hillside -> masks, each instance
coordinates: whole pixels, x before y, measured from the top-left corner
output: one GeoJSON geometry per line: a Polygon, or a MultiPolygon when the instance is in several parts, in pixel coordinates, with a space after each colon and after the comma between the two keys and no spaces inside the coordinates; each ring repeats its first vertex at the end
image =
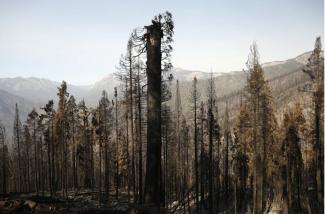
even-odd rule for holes
{"type": "MultiPolygon", "coordinates": [[[[22,118],[26,118],[27,114],[34,106],[38,108],[44,105],[50,99],[57,100],[57,88],[61,83],[46,79],[33,77],[27,78],[16,77],[18,78],[0,78],[0,118],[5,123],[8,130],[12,130],[12,124],[14,108],[16,101],[20,108],[22,118]]],[[[288,100],[296,100],[297,88],[309,80],[301,70],[311,52],[307,52],[292,59],[267,63],[263,64],[265,76],[270,83],[275,98],[275,102],[278,107],[288,104],[288,100]]],[[[244,88],[246,80],[246,73],[242,71],[235,71],[227,73],[213,73],[213,77],[216,84],[216,88],[219,110],[221,117],[223,113],[226,102],[227,101],[231,109],[236,109],[240,99],[240,91],[244,88]]],[[[210,73],[199,71],[186,70],[176,67],[173,71],[174,79],[171,86],[172,93],[175,93],[175,83],[178,79],[180,83],[180,91],[182,99],[182,105],[185,114],[189,113],[190,107],[189,99],[193,77],[197,75],[198,81],[198,87],[201,94],[202,101],[206,100],[206,91],[207,79],[210,78],[210,73]]],[[[79,102],[83,98],[88,106],[93,106],[97,105],[102,90],[106,90],[111,98],[114,87],[120,84],[116,79],[113,74],[110,74],[92,85],[82,86],[68,85],[68,92],[76,97],[79,102]]],[[[175,102],[173,97],[169,102],[172,108],[175,102]]]]}
{"type": "Polygon", "coordinates": [[[36,104],[26,99],[8,92],[0,89],[0,121],[4,124],[6,128],[7,138],[8,140],[12,140],[11,139],[13,128],[13,123],[15,111],[15,104],[17,103],[19,107],[21,120],[24,121],[26,118],[28,114],[33,108],[36,104]]]}
{"type": "MultiPolygon", "coordinates": [[[[296,101],[302,95],[298,95],[298,88],[304,85],[309,79],[307,75],[302,72],[303,66],[310,54],[310,51],[298,56],[298,57],[284,61],[280,61],[263,64],[264,74],[271,87],[277,109],[285,110],[286,109],[281,107],[284,107],[292,101],[296,101]]],[[[237,110],[240,99],[241,92],[245,86],[248,73],[236,71],[220,75],[214,78],[218,100],[218,105],[221,119],[224,112],[224,108],[227,101],[231,110],[237,110]]],[[[188,113],[190,109],[190,105],[189,101],[192,84],[190,81],[182,81],[180,78],[180,92],[182,99],[182,106],[185,113],[188,113]]],[[[206,101],[206,93],[207,79],[199,79],[198,84],[198,88],[201,93],[201,100],[206,101]]],[[[175,86],[173,83],[172,88],[172,92],[175,93],[175,86]]],[[[173,98],[170,103],[173,107],[175,102],[173,98]]],[[[235,111],[231,111],[231,117],[235,116],[235,111]]]]}

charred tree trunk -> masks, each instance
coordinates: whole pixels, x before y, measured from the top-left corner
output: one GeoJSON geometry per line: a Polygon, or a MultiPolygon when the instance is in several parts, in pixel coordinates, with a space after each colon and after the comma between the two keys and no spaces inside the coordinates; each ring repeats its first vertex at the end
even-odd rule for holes
{"type": "Polygon", "coordinates": [[[324,179],[323,172],[323,162],[322,158],[323,150],[322,152],[321,131],[321,117],[323,98],[323,90],[322,86],[317,86],[317,90],[314,95],[315,103],[315,127],[316,159],[316,187],[318,206],[318,212],[323,213],[324,202],[324,198],[323,179],[324,179]]]}
{"type": "MultiPolygon", "coordinates": [[[[126,148],[127,164],[127,188],[128,202],[130,202],[130,166],[129,143],[129,122],[128,109],[129,109],[127,106],[126,117],[126,148]]],[[[127,89],[127,86],[126,87],[127,89]]],[[[127,104],[128,106],[128,103],[127,104]]]]}
{"type": "Polygon", "coordinates": [[[214,121],[214,117],[212,111],[212,107],[210,106],[208,110],[209,124],[209,180],[208,178],[209,184],[209,213],[212,214],[214,211],[214,199],[213,194],[214,196],[213,185],[213,170],[214,172],[213,167],[213,135],[214,121]]]}
{"type": "Polygon", "coordinates": [[[106,140],[105,145],[105,152],[104,156],[105,160],[105,178],[104,176],[105,184],[105,199],[108,204],[109,201],[109,182],[110,184],[109,177],[109,167],[108,163],[109,165],[108,154],[108,143],[106,140]]]}
{"type": "Polygon", "coordinates": [[[47,132],[48,136],[47,145],[48,150],[47,148],[48,167],[48,184],[50,192],[51,197],[53,193],[52,185],[52,181],[51,168],[51,149],[52,151],[51,144],[50,131],[50,127],[48,127],[47,132]]]}
{"type": "Polygon", "coordinates": [[[103,138],[102,137],[102,133],[100,134],[99,145],[99,175],[98,182],[99,188],[98,186],[99,196],[99,202],[101,205],[102,199],[102,142],[103,138]]]}
{"type": "Polygon", "coordinates": [[[21,142],[20,135],[20,121],[19,119],[18,106],[16,102],[16,110],[15,127],[15,132],[17,144],[18,162],[18,172],[17,174],[19,182],[18,183],[18,191],[21,192],[22,188],[22,181],[21,170],[21,150],[20,146],[21,142]]]}
{"type": "Polygon", "coordinates": [[[226,139],[225,140],[226,145],[225,146],[225,158],[224,175],[224,181],[225,195],[225,199],[227,207],[227,214],[228,212],[228,208],[229,192],[229,165],[228,167],[229,160],[228,156],[229,144],[229,138],[230,133],[228,131],[225,136],[226,139]]]}
{"type": "Polygon", "coordinates": [[[119,173],[119,166],[118,149],[118,118],[117,101],[117,89],[116,87],[114,88],[115,92],[114,94],[115,98],[115,127],[116,143],[116,161],[116,190],[115,188],[116,194],[116,199],[118,202],[119,192],[118,190],[119,186],[119,177],[118,179],[119,173]]]}
{"type": "MultiPolygon", "coordinates": [[[[198,163],[198,147],[197,128],[197,98],[195,95],[194,106],[194,150],[195,156],[194,154],[195,160],[195,195],[196,209],[196,213],[199,213],[200,208],[199,207],[199,180],[198,163]]],[[[195,86],[196,89],[196,84],[195,86]]],[[[195,79],[194,81],[196,81],[195,79]]],[[[195,84],[197,83],[193,83],[195,84]]]]}
{"type": "Polygon", "coordinates": [[[64,137],[64,194],[67,199],[68,196],[68,143],[66,138],[68,138],[67,133],[66,125],[66,121],[64,121],[64,126],[63,130],[65,131],[63,131],[64,137]]]}
{"type": "Polygon", "coordinates": [[[42,146],[43,142],[42,141],[42,137],[40,137],[40,150],[39,148],[40,156],[40,162],[39,166],[40,170],[39,175],[40,173],[40,187],[42,191],[42,195],[44,196],[44,192],[45,188],[44,183],[45,185],[45,180],[43,179],[45,175],[44,176],[43,169],[43,163],[44,165],[43,156],[43,150],[42,146]]]}
{"type": "Polygon", "coordinates": [[[205,184],[205,176],[204,178],[205,172],[204,168],[205,170],[204,147],[204,110],[203,103],[201,103],[201,110],[200,108],[201,118],[200,131],[201,135],[200,150],[201,148],[200,155],[200,193],[200,212],[203,212],[205,203],[205,195],[204,197],[205,192],[204,188],[205,184]]]}
{"type": "Polygon", "coordinates": [[[36,134],[36,125],[34,121],[33,123],[33,135],[34,151],[34,177],[35,181],[34,181],[36,193],[38,195],[39,186],[38,185],[38,175],[37,168],[38,170],[37,159],[37,152],[38,148],[37,150],[36,134]]]}
{"type": "Polygon", "coordinates": [[[130,50],[130,54],[129,63],[130,67],[129,68],[129,93],[130,99],[129,104],[130,110],[129,108],[130,114],[130,128],[131,134],[130,132],[131,138],[131,155],[132,163],[131,161],[132,178],[132,182],[133,198],[134,201],[137,201],[136,186],[135,164],[135,151],[134,132],[134,128],[133,105],[133,74],[132,65],[133,67],[132,58],[132,50],[130,50]]]}
{"type": "MultiPolygon", "coordinates": [[[[138,120],[139,140],[139,152],[139,175],[139,203],[142,204],[143,200],[143,193],[142,170],[142,115],[141,98],[141,94],[140,75],[140,68],[138,67],[137,81],[138,97],[138,120]]],[[[138,66],[140,66],[139,64],[138,62],[138,66]]]]}
{"type": "Polygon", "coordinates": [[[161,61],[162,57],[161,52],[161,40],[163,33],[159,22],[153,21],[152,25],[146,27],[147,31],[146,36],[147,65],[148,89],[148,95],[147,99],[148,104],[147,111],[147,152],[146,171],[145,184],[144,201],[148,207],[154,208],[156,212],[152,212],[156,213],[160,211],[161,188],[161,83],[161,61]]]}
{"type": "Polygon", "coordinates": [[[72,155],[72,162],[73,178],[73,188],[75,192],[77,185],[77,175],[76,158],[76,149],[75,132],[75,125],[73,121],[72,126],[72,143],[73,147],[72,150],[73,148],[72,155]]]}
{"type": "MultiPolygon", "coordinates": [[[[56,190],[55,179],[55,166],[54,161],[55,159],[54,148],[55,150],[54,145],[55,147],[54,142],[54,126],[53,117],[51,120],[51,144],[50,142],[51,152],[50,154],[51,158],[51,162],[50,166],[51,170],[51,181],[52,189],[52,193],[56,190]]],[[[28,158],[29,160],[29,157],[28,158]]]]}
{"type": "Polygon", "coordinates": [[[92,191],[94,191],[95,183],[95,176],[94,163],[95,165],[94,160],[94,138],[92,129],[90,129],[89,134],[90,150],[90,167],[91,183],[91,187],[92,191]]]}

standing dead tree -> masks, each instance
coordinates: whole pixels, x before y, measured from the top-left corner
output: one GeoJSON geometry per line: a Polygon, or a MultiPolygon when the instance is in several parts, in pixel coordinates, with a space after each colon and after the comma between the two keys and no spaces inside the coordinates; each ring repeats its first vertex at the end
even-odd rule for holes
{"type": "Polygon", "coordinates": [[[317,208],[316,208],[318,212],[323,212],[324,208],[324,174],[323,170],[324,166],[324,145],[324,129],[320,127],[324,126],[324,89],[324,58],[322,49],[321,44],[321,40],[319,36],[315,42],[315,47],[311,55],[308,60],[307,64],[303,70],[309,76],[312,81],[312,85],[314,112],[314,118],[312,130],[313,130],[314,136],[316,159],[315,157],[316,173],[315,198],[317,201],[317,208]]]}
{"type": "Polygon", "coordinates": [[[191,94],[191,100],[193,109],[194,117],[194,159],[195,185],[195,195],[196,209],[196,213],[199,213],[200,210],[199,205],[199,178],[198,159],[198,135],[197,118],[197,114],[198,104],[200,97],[200,95],[197,88],[197,79],[198,78],[194,77],[193,82],[191,94]]]}
{"type": "MultiPolygon", "coordinates": [[[[159,15],[152,20],[152,24],[145,27],[146,31],[144,36],[146,44],[145,46],[147,57],[147,82],[148,86],[147,103],[147,154],[146,171],[145,184],[144,201],[147,206],[152,208],[150,212],[155,213],[160,212],[161,200],[163,198],[161,190],[161,114],[162,92],[162,66],[163,54],[168,58],[172,49],[169,43],[172,43],[172,38],[174,25],[172,20],[172,16],[168,11],[162,15],[159,15]],[[170,48],[164,49],[166,45],[170,48]]],[[[164,64],[165,68],[170,68],[170,64],[164,64]]]]}
{"type": "Polygon", "coordinates": [[[16,149],[15,147],[17,154],[17,167],[15,171],[15,181],[19,183],[16,184],[17,191],[20,192],[22,191],[22,178],[23,174],[21,173],[22,171],[22,159],[21,155],[22,133],[22,125],[19,116],[19,112],[18,105],[16,102],[15,109],[15,115],[13,131],[14,135],[14,142],[16,149]]]}

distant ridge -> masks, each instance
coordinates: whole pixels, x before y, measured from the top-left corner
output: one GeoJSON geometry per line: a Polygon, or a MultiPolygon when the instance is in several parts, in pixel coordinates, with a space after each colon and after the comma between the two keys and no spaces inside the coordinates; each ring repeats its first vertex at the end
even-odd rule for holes
{"type": "MultiPolygon", "coordinates": [[[[0,118],[6,126],[8,130],[12,130],[13,112],[15,103],[18,103],[21,114],[21,118],[26,118],[28,112],[34,107],[37,109],[47,103],[48,100],[53,99],[56,104],[57,96],[57,88],[61,83],[43,78],[30,77],[28,78],[17,77],[15,78],[0,78],[0,118]]],[[[311,52],[306,52],[296,57],[288,60],[268,62],[263,64],[266,79],[277,81],[282,84],[286,84],[285,82],[290,80],[291,76],[297,73],[300,75],[305,75],[301,72],[302,66],[306,63],[311,52]]],[[[83,98],[88,106],[96,106],[101,95],[102,90],[106,90],[111,98],[113,94],[113,88],[122,84],[115,78],[114,74],[109,74],[104,78],[90,85],[79,86],[68,84],[68,92],[76,98],[78,102],[83,98]]],[[[199,81],[198,87],[202,95],[204,94],[206,85],[205,80],[210,78],[210,73],[206,72],[179,68],[174,68],[172,72],[174,77],[174,82],[177,78],[180,82],[181,92],[182,97],[184,97],[182,102],[186,112],[190,88],[192,84],[191,82],[195,75],[199,81]]],[[[227,73],[212,73],[216,82],[217,92],[219,98],[234,94],[241,90],[245,84],[247,74],[241,71],[234,71],[227,73]]],[[[173,106],[173,100],[171,100],[169,105],[173,106]]],[[[174,87],[172,83],[172,94],[174,91],[174,87]]]]}

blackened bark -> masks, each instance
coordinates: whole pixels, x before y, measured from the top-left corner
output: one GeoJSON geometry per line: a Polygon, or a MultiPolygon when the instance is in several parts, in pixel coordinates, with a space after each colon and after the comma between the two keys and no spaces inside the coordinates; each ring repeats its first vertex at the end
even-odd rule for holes
{"type": "MultiPolygon", "coordinates": [[[[54,162],[55,158],[54,149],[54,126],[53,117],[51,119],[51,139],[51,144],[50,142],[51,151],[50,156],[51,154],[51,160],[50,164],[51,172],[50,177],[51,175],[51,183],[52,189],[51,187],[52,193],[56,190],[55,179],[55,166],[54,162]]],[[[28,180],[29,178],[29,166],[28,168],[28,180]]],[[[29,161],[29,153],[28,155],[28,163],[29,161]]],[[[51,114],[53,115],[53,113],[51,114]]]]}
{"type": "Polygon", "coordinates": [[[102,201],[102,139],[103,141],[102,133],[99,140],[99,176],[98,181],[99,189],[98,187],[99,191],[99,202],[101,205],[102,201]]]}
{"type": "Polygon", "coordinates": [[[204,109],[202,101],[201,103],[201,108],[200,106],[201,116],[201,125],[200,123],[201,140],[200,145],[201,149],[200,154],[200,174],[200,187],[201,185],[200,193],[201,197],[200,195],[201,202],[200,200],[200,211],[202,214],[205,204],[205,192],[204,188],[205,182],[205,169],[204,150],[204,109]]]}
{"type": "Polygon", "coordinates": [[[213,193],[214,195],[213,186],[213,128],[214,122],[213,124],[214,118],[212,111],[212,107],[210,107],[208,111],[209,123],[209,213],[213,214],[212,213],[214,212],[214,203],[213,205],[214,200],[213,193]]]}
{"type": "MultiPolygon", "coordinates": [[[[194,100],[194,148],[195,156],[194,154],[195,160],[195,193],[196,209],[196,213],[199,213],[199,181],[198,164],[198,150],[197,128],[197,95],[195,95],[194,100]]],[[[196,85],[195,86],[195,92],[193,93],[197,93],[196,90],[196,85]]],[[[196,80],[195,78],[194,83],[195,84],[196,84],[196,80]]]]}
{"type": "MultiPolygon", "coordinates": [[[[142,124],[141,99],[141,91],[140,78],[140,74],[139,72],[140,68],[138,67],[137,81],[138,91],[138,115],[139,140],[139,170],[139,203],[142,204],[143,200],[143,192],[142,175],[142,124]]],[[[138,65],[139,67],[139,64],[138,65]]]]}
{"type": "Polygon", "coordinates": [[[153,21],[152,25],[146,27],[147,31],[146,36],[147,66],[148,95],[147,100],[148,104],[147,111],[147,152],[146,171],[145,184],[144,201],[147,205],[160,209],[161,189],[161,57],[161,39],[163,35],[161,28],[160,23],[153,21]]]}
{"type": "Polygon", "coordinates": [[[47,152],[48,162],[48,180],[50,193],[51,197],[53,193],[52,184],[51,167],[51,151],[52,147],[51,149],[50,131],[50,127],[48,127],[47,132],[49,140],[48,138],[47,142],[47,146],[48,148],[47,152]]]}
{"type": "Polygon", "coordinates": [[[315,97],[315,126],[316,156],[316,185],[318,205],[318,212],[323,213],[324,207],[324,200],[323,178],[323,162],[322,158],[323,150],[322,152],[321,133],[321,103],[323,103],[323,97],[322,88],[317,88],[317,90],[314,95],[315,97]]]}
{"type": "Polygon", "coordinates": [[[228,164],[229,160],[228,154],[229,146],[229,140],[230,134],[227,129],[227,132],[225,136],[225,144],[226,142],[225,151],[225,157],[224,179],[225,196],[225,200],[227,205],[227,212],[228,214],[229,191],[229,168],[228,164]]]}
{"type": "Polygon", "coordinates": [[[18,187],[18,191],[21,192],[22,190],[22,182],[21,177],[22,179],[21,173],[22,169],[21,168],[21,159],[20,142],[21,144],[20,135],[20,124],[18,108],[17,102],[16,104],[15,123],[15,127],[14,127],[16,134],[15,132],[17,144],[18,162],[18,175],[17,175],[19,180],[18,187]]]}
{"type": "Polygon", "coordinates": [[[134,132],[134,128],[133,123],[134,125],[133,108],[133,103],[134,105],[133,98],[133,70],[132,55],[132,51],[130,48],[129,57],[129,66],[130,64],[129,71],[129,85],[130,83],[129,89],[129,93],[130,99],[129,104],[130,110],[129,108],[130,116],[130,121],[131,141],[131,155],[132,163],[131,161],[132,179],[132,186],[134,201],[137,201],[136,186],[135,164],[135,151],[134,132]]]}
{"type": "Polygon", "coordinates": [[[116,160],[116,190],[115,188],[116,194],[116,199],[118,202],[119,194],[119,190],[118,192],[119,184],[119,166],[118,149],[118,120],[117,116],[118,117],[117,94],[117,89],[116,87],[114,88],[115,92],[114,96],[115,98],[115,126],[116,142],[116,160]]]}

